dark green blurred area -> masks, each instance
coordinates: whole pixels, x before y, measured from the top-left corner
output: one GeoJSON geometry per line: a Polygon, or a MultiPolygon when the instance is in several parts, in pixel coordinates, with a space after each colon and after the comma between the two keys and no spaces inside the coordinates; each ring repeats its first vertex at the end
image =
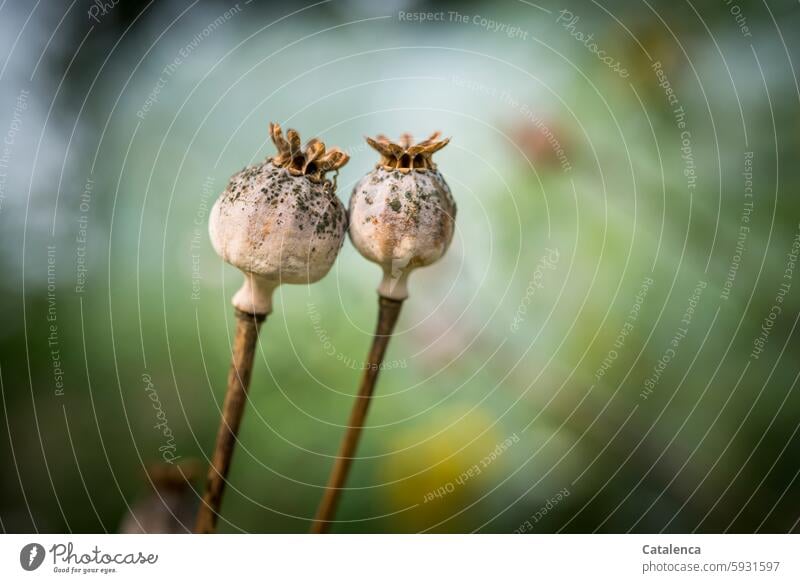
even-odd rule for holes
{"type": "MultiPolygon", "coordinates": [[[[751,36],[745,35],[728,3],[623,2],[532,5],[526,2],[426,4],[339,2],[297,6],[214,2],[123,2],[95,23],[86,17],[89,3],[64,15],[65,6],[39,7],[24,29],[31,7],[21,2],[2,8],[0,54],[9,58],[3,73],[1,131],[6,131],[21,90],[29,91],[0,209],[3,306],[0,345],[4,430],[0,432],[0,518],[4,531],[115,532],[130,504],[151,494],[143,468],[162,459],[165,444],[152,394],[168,422],[175,457],[207,461],[216,433],[234,326],[230,300],[242,277],[214,254],[206,233],[206,212],[233,172],[272,153],[266,126],[272,119],[351,153],[338,181],[341,199],[376,160],[362,136],[440,131],[454,139],[436,158],[459,203],[458,231],[444,261],[415,273],[342,506],[335,532],[717,532],[796,531],[800,514],[800,396],[796,389],[800,274],[787,272],[793,242],[800,233],[797,70],[800,9],[796,3],[736,1],[751,36]],[[695,186],[691,189],[681,131],[653,68],[658,60],[686,113],[695,186]],[[580,17],[575,26],[626,67],[627,78],[613,73],[557,20],[562,9],[580,17]],[[406,22],[399,12],[458,11],[468,22],[406,22]],[[628,336],[617,344],[645,280],[652,280],[628,336]],[[752,212],[745,224],[745,161],[752,154],[752,212]],[[520,28],[525,39],[490,30],[477,16],[520,28]],[[761,354],[752,355],[766,318],[768,331],[761,354]],[[86,232],[86,285],[78,267],[86,232]],[[149,110],[145,103],[161,78],[163,86],[149,110]]],[[[262,332],[248,407],[223,508],[222,532],[306,532],[321,495],[353,400],[374,323],[379,271],[346,243],[331,273],[315,286],[283,286],[262,332]]]]}

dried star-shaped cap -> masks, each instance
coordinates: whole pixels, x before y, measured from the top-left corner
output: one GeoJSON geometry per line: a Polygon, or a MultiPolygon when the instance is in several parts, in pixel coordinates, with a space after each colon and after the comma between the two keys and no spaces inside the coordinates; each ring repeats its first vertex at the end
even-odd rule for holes
{"type": "Polygon", "coordinates": [[[404,133],[396,143],[383,135],[379,135],[374,138],[365,138],[370,146],[380,153],[381,157],[379,165],[387,169],[396,169],[402,171],[435,169],[436,167],[432,160],[432,155],[449,143],[450,138],[439,140],[440,132],[435,132],[424,141],[414,144],[411,134],[404,133]]]}
{"type": "Polygon", "coordinates": [[[298,132],[293,129],[287,130],[285,138],[279,123],[270,123],[270,135],[278,151],[277,155],[271,158],[272,163],[277,166],[286,168],[293,176],[305,176],[310,180],[316,182],[323,182],[326,172],[337,171],[349,161],[349,155],[335,147],[327,151],[324,143],[315,137],[306,144],[305,150],[301,150],[301,141],[298,132]]]}

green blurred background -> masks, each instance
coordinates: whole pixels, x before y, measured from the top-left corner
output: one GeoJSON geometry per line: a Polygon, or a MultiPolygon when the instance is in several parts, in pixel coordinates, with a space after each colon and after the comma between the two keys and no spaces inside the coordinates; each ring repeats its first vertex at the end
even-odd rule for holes
{"type": "MultiPolygon", "coordinates": [[[[0,199],[0,373],[4,430],[0,431],[0,520],[4,532],[114,532],[135,501],[156,495],[144,467],[168,459],[208,461],[216,432],[234,325],[230,300],[242,276],[215,255],[207,237],[206,212],[232,173],[273,153],[266,126],[273,120],[351,153],[338,181],[341,200],[378,158],[364,143],[364,135],[442,132],[453,141],[435,157],[458,202],[457,235],[442,262],[415,273],[338,517],[334,532],[784,532],[799,528],[800,462],[797,323],[800,274],[794,272],[793,244],[800,233],[798,122],[799,4],[791,1],[677,2],[372,2],[336,0],[314,4],[158,1],[117,4],[4,2],[0,7],[0,130],[4,137],[0,199]],[[436,21],[407,14],[441,13],[436,21]]],[[[331,273],[317,285],[282,287],[262,332],[250,396],[223,508],[222,532],[306,532],[323,490],[353,398],[374,325],[379,271],[346,243],[331,273]]]]}

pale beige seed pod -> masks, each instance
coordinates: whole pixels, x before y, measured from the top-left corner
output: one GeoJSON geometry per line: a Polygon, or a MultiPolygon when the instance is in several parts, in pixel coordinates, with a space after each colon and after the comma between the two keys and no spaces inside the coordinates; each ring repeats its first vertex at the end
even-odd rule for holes
{"type": "Polygon", "coordinates": [[[209,232],[214,249],[224,260],[241,270],[246,280],[231,302],[241,312],[263,315],[271,313],[272,293],[281,283],[306,284],[316,282],[328,273],[342,245],[347,225],[346,210],[335,194],[335,182],[326,178],[326,173],[339,170],[349,159],[348,155],[336,148],[326,151],[325,145],[316,138],[309,141],[303,150],[298,132],[289,128],[285,138],[278,124],[270,124],[270,133],[279,153],[259,164],[251,166],[232,176],[226,189],[215,203],[210,213],[209,232]]]}
{"type": "Polygon", "coordinates": [[[408,295],[407,283],[409,275],[413,269],[431,264],[441,258],[451,243],[455,227],[456,206],[449,187],[431,159],[432,154],[447,145],[450,139],[440,140],[438,132],[416,145],[409,134],[404,134],[397,143],[381,136],[366,141],[381,154],[381,159],[373,171],[364,176],[355,186],[350,201],[350,218],[349,235],[354,245],[365,258],[380,265],[383,270],[383,278],[377,292],[383,297],[403,301],[408,295]]]}

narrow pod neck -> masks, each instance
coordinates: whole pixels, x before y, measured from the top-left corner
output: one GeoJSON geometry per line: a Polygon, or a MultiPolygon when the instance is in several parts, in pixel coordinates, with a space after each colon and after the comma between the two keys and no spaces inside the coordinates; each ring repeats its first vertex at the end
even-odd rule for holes
{"type": "Polygon", "coordinates": [[[275,290],[279,285],[277,281],[264,278],[252,273],[244,273],[244,282],[241,287],[234,295],[231,302],[238,311],[248,314],[265,317],[272,312],[272,297],[275,290]]]}
{"type": "Polygon", "coordinates": [[[384,273],[383,278],[377,290],[379,295],[384,298],[401,301],[405,300],[408,296],[408,278],[410,274],[410,270],[394,270],[384,269],[384,273]]]}

